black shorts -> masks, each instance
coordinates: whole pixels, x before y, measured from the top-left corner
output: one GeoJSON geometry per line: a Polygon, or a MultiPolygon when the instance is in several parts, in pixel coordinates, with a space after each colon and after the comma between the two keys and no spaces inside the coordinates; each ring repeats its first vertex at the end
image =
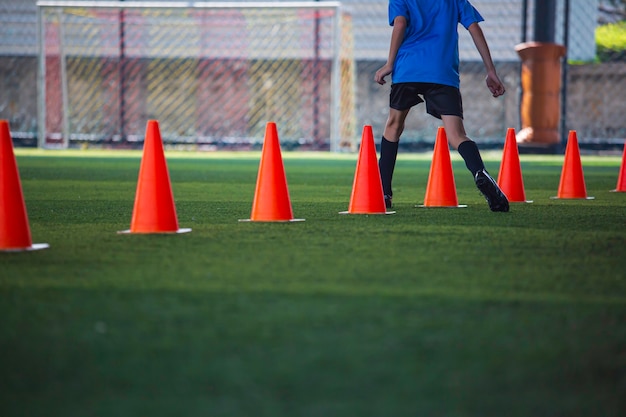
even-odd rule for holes
{"type": "Polygon", "coordinates": [[[397,110],[406,110],[420,103],[425,101],[427,113],[439,119],[444,115],[453,115],[463,118],[463,111],[461,94],[458,88],[446,85],[431,83],[408,82],[392,84],[390,96],[390,107],[397,110]]]}

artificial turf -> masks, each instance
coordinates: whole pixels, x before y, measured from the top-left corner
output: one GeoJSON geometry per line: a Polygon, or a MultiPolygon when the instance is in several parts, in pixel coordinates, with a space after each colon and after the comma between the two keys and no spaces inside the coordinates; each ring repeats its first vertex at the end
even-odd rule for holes
{"type": "MultiPolygon", "coordinates": [[[[282,153],[294,215],[305,223],[239,223],[250,216],[260,153],[166,153],[180,226],[194,229],[184,235],[118,235],[130,224],[141,154],[136,152],[62,152],[15,150],[34,243],[50,243],[49,250],[0,254],[0,416],[17,416],[211,416],[297,417],[504,416],[621,416],[626,408],[626,193],[613,193],[620,164],[619,157],[583,156],[586,187],[593,200],[555,200],[563,156],[521,156],[526,195],[533,203],[514,203],[509,213],[491,213],[459,158],[452,155],[458,198],[467,208],[416,208],[423,200],[430,164],[429,154],[400,155],[394,179],[394,215],[339,215],[348,207],[357,155],[282,153]]],[[[488,170],[497,175],[500,154],[485,154],[488,170]]]]}

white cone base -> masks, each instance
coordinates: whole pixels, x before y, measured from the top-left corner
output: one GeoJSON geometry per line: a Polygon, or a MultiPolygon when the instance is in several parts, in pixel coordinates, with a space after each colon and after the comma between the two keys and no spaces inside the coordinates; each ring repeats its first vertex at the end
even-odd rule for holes
{"type": "Polygon", "coordinates": [[[130,229],[116,232],[119,234],[140,234],[144,235],[149,234],[179,234],[188,233],[192,231],[192,229],[190,228],[181,228],[177,230],[170,232],[130,232],[132,231],[130,229]]]}
{"type": "Polygon", "coordinates": [[[364,215],[389,215],[394,214],[397,212],[395,211],[375,212],[362,212],[364,213],[358,212],[342,211],[337,214],[345,214],[364,215]]]}
{"type": "Polygon", "coordinates": [[[0,249],[0,252],[16,252],[33,251],[45,249],[49,248],[49,244],[45,243],[35,243],[37,244],[33,244],[29,247],[23,248],[18,248],[0,249]]]}
{"type": "Polygon", "coordinates": [[[583,197],[577,198],[579,197],[567,198],[562,198],[557,196],[553,196],[549,198],[551,199],[558,200],[593,200],[596,198],[592,196],[585,197],[583,197]]]}
{"type": "Polygon", "coordinates": [[[464,208],[469,207],[466,205],[448,206],[433,206],[419,205],[415,205],[416,208],[464,208]]]}
{"type": "Polygon", "coordinates": [[[299,219],[279,220],[262,220],[242,219],[237,220],[240,222],[245,222],[266,223],[282,223],[299,222],[303,222],[306,220],[304,219],[299,219]]]}

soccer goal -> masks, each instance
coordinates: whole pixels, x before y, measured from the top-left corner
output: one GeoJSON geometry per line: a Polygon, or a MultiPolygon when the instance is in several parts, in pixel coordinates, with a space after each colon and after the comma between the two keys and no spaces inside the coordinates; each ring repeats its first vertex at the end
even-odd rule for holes
{"type": "Polygon", "coordinates": [[[266,122],[276,122],[281,141],[302,148],[339,150],[354,143],[357,133],[355,123],[355,77],[350,17],[341,13],[341,4],[335,1],[275,2],[186,2],[96,1],[38,1],[39,67],[38,141],[40,147],[61,147],[90,142],[130,147],[143,141],[147,120],[158,119],[164,141],[194,148],[253,147],[262,142],[266,122]]]}

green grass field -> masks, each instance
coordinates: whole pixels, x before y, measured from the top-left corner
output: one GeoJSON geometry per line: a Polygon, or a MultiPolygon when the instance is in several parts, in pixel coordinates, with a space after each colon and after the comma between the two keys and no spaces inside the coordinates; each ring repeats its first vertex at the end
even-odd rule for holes
{"type": "MultiPolygon", "coordinates": [[[[43,151],[16,149],[16,153],[34,243],[50,243],[50,249],[25,253],[0,253],[0,417],[107,417],[170,416],[249,417],[623,416],[626,409],[626,193],[613,193],[620,165],[620,157],[582,156],[587,192],[595,200],[555,200],[564,157],[521,155],[526,194],[533,204],[513,204],[510,213],[491,213],[457,154],[452,154],[458,198],[468,208],[416,208],[424,199],[431,154],[400,155],[394,180],[394,216],[338,215],[348,207],[357,155],[282,153],[294,214],[306,222],[286,224],[237,222],[250,217],[260,153],[166,153],[180,226],[194,229],[184,235],[118,235],[130,225],[141,152],[43,151]]],[[[487,169],[497,175],[500,153],[485,154],[487,169]]]]}

